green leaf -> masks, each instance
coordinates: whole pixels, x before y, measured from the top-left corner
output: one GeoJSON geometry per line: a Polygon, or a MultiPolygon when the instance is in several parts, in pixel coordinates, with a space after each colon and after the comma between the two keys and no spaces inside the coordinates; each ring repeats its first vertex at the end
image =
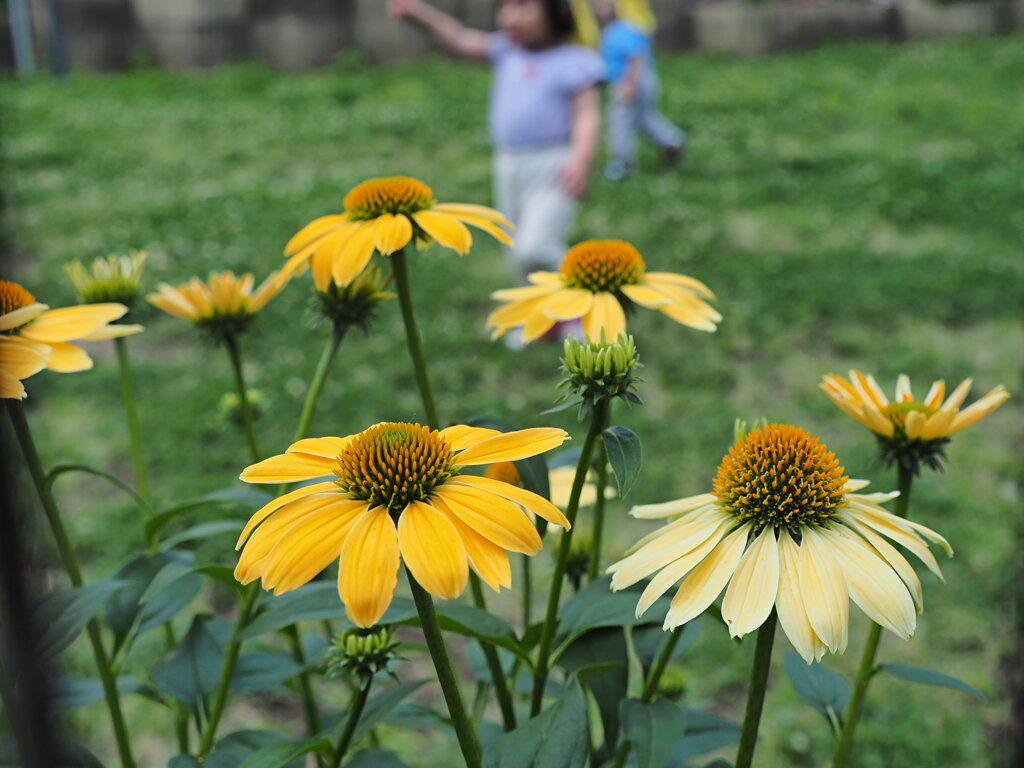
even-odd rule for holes
{"type": "Polygon", "coordinates": [[[569,645],[559,658],[558,663],[566,671],[574,674],[581,683],[585,683],[597,705],[604,731],[606,744],[612,744],[617,740],[620,726],[619,717],[619,705],[628,695],[629,674],[628,669],[627,645],[623,629],[619,625],[599,629],[586,633],[569,645]]]}
{"type": "Polygon", "coordinates": [[[730,746],[739,740],[740,728],[737,724],[696,709],[687,709],[685,713],[686,725],[683,736],[675,745],[670,761],[666,763],[665,768],[684,768],[684,761],[695,756],[730,746]]]}
{"type": "Polygon", "coordinates": [[[170,552],[160,552],[150,555],[141,555],[126,563],[114,577],[130,583],[123,588],[112,594],[106,604],[106,621],[115,633],[115,650],[120,649],[133,639],[170,619],[196,596],[202,585],[202,579],[195,574],[177,579],[149,598],[144,606],[141,602],[141,598],[153,580],[169,563],[177,561],[192,563],[190,559],[182,553],[170,552]]]}
{"type": "MultiPolygon", "coordinates": [[[[659,625],[635,627],[633,631],[633,644],[638,657],[645,668],[651,668],[669,634],[659,625]]],[[[697,617],[675,631],[684,633],[677,641],[672,653],[671,659],[677,659],[686,653],[699,637],[701,630],[701,617],[697,617]]]]}
{"type": "Polygon", "coordinates": [[[170,560],[157,572],[139,597],[139,604],[146,603],[164,589],[182,577],[194,571],[195,564],[190,554],[182,553],[181,557],[170,560]]]}
{"type": "Polygon", "coordinates": [[[676,703],[661,697],[648,705],[636,699],[625,699],[620,704],[620,716],[623,737],[632,743],[637,768],[662,768],[672,754],[674,748],[685,728],[685,716],[683,711],[676,703]]]}
{"type": "Polygon", "coordinates": [[[262,601],[267,609],[250,623],[239,635],[240,639],[248,639],[292,625],[301,621],[318,620],[338,620],[344,615],[336,584],[332,582],[323,581],[310,583],[281,596],[274,596],[262,601]]]}
{"type": "Polygon", "coordinates": [[[284,682],[302,671],[302,667],[289,655],[282,653],[249,653],[241,656],[238,660],[231,679],[230,688],[234,692],[251,693],[270,689],[284,682]]]}
{"type": "MultiPolygon", "coordinates": [[[[367,735],[372,728],[383,719],[400,703],[408,696],[430,680],[424,679],[406,683],[386,689],[372,697],[368,700],[353,734],[352,744],[356,744],[360,739],[367,735]]],[[[342,726],[340,724],[334,729],[339,735],[342,726]]]]}
{"type": "Polygon", "coordinates": [[[144,508],[145,504],[135,490],[113,475],[83,464],[61,464],[51,469],[44,480],[44,487],[47,491],[51,491],[54,483],[61,475],[73,472],[81,472],[103,478],[129,495],[137,506],[144,508]]]}
{"type": "MultiPolygon", "coordinates": [[[[502,619],[484,610],[468,605],[447,602],[438,604],[436,610],[440,626],[444,630],[467,636],[490,643],[508,651],[516,656],[532,669],[532,661],[526,651],[521,647],[511,626],[502,619]]],[[[417,614],[402,622],[418,627],[420,622],[417,614]]]]}
{"type": "MultiPolygon", "coordinates": [[[[232,733],[219,740],[215,745],[213,751],[203,756],[202,762],[189,755],[181,755],[172,760],[167,768],[236,768],[252,753],[272,745],[290,741],[285,736],[267,731],[253,730],[244,730],[232,733]]],[[[305,762],[295,762],[293,768],[304,768],[305,762]]]]}
{"type": "Polygon", "coordinates": [[[642,447],[639,437],[633,432],[627,428],[619,426],[610,426],[602,432],[602,438],[607,456],[616,479],[619,497],[625,497],[637,479],[642,465],[642,447]]]}
{"type": "Polygon", "coordinates": [[[208,564],[198,566],[192,569],[194,573],[209,576],[219,581],[237,591],[240,592],[244,589],[244,585],[240,584],[234,576],[234,569],[229,566],[217,564],[208,564]]]}
{"type": "Polygon", "coordinates": [[[618,592],[610,592],[610,577],[602,577],[593,581],[573,596],[559,611],[559,623],[555,639],[557,645],[555,657],[571,642],[585,633],[596,628],[634,626],[645,624],[661,624],[670,603],[669,598],[661,598],[639,620],[636,616],[636,604],[643,584],[618,592]]]}
{"type": "Polygon", "coordinates": [[[153,686],[196,711],[200,702],[208,698],[218,684],[223,658],[223,649],[207,626],[213,617],[202,615],[195,616],[188,632],[171,654],[154,665],[150,674],[153,686]]]}
{"type": "Polygon", "coordinates": [[[792,651],[788,651],[785,656],[784,669],[791,686],[800,700],[825,716],[834,731],[841,727],[843,714],[850,694],[850,686],[844,677],[828,670],[816,663],[806,664],[801,657],[792,651]]]}
{"type": "Polygon", "coordinates": [[[159,513],[148,522],[145,529],[146,540],[157,535],[174,519],[189,512],[211,505],[237,505],[255,509],[264,505],[270,500],[266,492],[257,490],[250,487],[231,487],[206,494],[159,513]]]}
{"type": "Polygon", "coordinates": [[[38,642],[38,651],[43,657],[57,654],[72,643],[82,631],[86,625],[98,612],[110,595],[124,588],[125,582],[117,580],[111,580],[51,592],[43,597],[37,609],[37,624],[41,629],[41,636],[38,642]]]}
{"type": "Polygon", "coordinates": [[[903,679],[922,684],[950,688],[966,693],[984,702],[986,698],[982,693],[972,686],[956,678],[935,671],[902,664],[890,663],[878,665],[877,670],[903,679]]]}
{"type": "Polygon", "coordinates": [[[541,714],[514,730],[499,737],[490,744],[484,755],[484,768],[583,768],[587,762],[589,742],[585,700],[580,682],[574,680],[558,699],[543,709],[541,714]]]}
{"type": "MultiPolygon", "coordinates": [[[[51,705],[54,709],[70,709],[82,707],[101,700],[105,694],[100,679],[62,677],[55,681],[53,688],[53,695],[50,701],[51,705]]],[[[127,675],[117,678],[116,683],[117,690],[122,693],[145,692],[146,688],[144,684],[136,678],[127,675]]]]}
{"type": "Polygon", "coordinates": [[[205,540],[215,536],[229,534],[236,538],[241,531],[245,521],[240,519],[230,519],[201,523],[187,528],[166,538],[161,545],[163,549],[172,549],[186,543],[205,540]]]}
{"type": "Polygon", "coordinates": [[[282,768],[296,758],[311,752],[316,752],[326,756],[330,755],[333,748],[330,742],[324,739],[307,739],[302,741],[274,744],[258,750],[252,753],[242,761],[238,768],[282,768]]]}
{"type": "Polygon", "coordinates": [[[345,763],[346,768],[406,768],[406,764],[393,752],[382,750],[373,749],[360,752],[352,759],[345,763]]]}

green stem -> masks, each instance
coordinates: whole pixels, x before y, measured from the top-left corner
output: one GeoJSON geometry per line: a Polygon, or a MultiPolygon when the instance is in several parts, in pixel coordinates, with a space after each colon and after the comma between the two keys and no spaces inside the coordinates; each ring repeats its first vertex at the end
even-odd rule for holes
{"type": "Polygon", "coordinates": [[[390,258],[403,319],[408,350],[411,359],[427,422],[430,427],[436,429],[440,426],[437,416],[428,376],[421,338],[415,316],[411,295],[411,289],[405,255],[402,249],[392,254],[390,258]]]}
{"type": "Polygon", "coordinates": [[[431,597],[416,580],[411,572],[407,572],[409,582],[428,648],[432,658],[466,766],[466,768],[481,768],[482,762],[481,751],[474,727],[466,712],[458,683],[447,648],[444,641],[431,597]]]}
{"type": "Polygon", "coordinates": [[[293,658],[302,669],[298,676],[298,685],[303,704],[307,728],[307,734],[312,737],[319,732],[320,728],[318,712],[310,681],[309,675],[305,668],[307,662],[301,641],[297,625],[293,624],[284,629],[284,633],[290,645],[293,658]]]}
{"type": "MultiPolygon", "coordinates": [[[[45,474],[30,431],[24,408],[20,400],[7,399],[8,411],[14,431],[56,542],[58,551],[70,580],[74,587],[82,586],[83,580],[77,558],[60,516],[55,500],[45,484],[45,474]]],[[[111,666],[103,644],[100,626],[95,619],[91,619],[86,627],[96,666],[100,677],[106,703],[109,710],[122,768],[133,768],[134,764],[128,731],[125,724],[116,683],[111,673],[111,666]]]]}
{"type": "MultiPolygon", "coordinates": [[[[480,645],[491,675],[497,700],[500,708],[505,731],[512,731],[516,726],[516,718],[512,698],[506,677],[502,668],[496,648],[491,644],[481,640],[480,645]]],[[[486,600],[479,577],[474,573],[470,573],[470,582],[474,605],[487,612],[486,600]]]]}
{"type": "MultiPolygon", "coordinates": [[[[131,459],[136,490],[146,506],[142,507],[143,523],[147,523],[151,515],[152,501],[143,455],[140,427],[135,399],[135,390],[131,370],[129,353],[126,338],[114,338],[115,349],[117,353],[126,423],[130,444],[131,459]]],[[[152,549],[153,542],[147,542],[152,549]]]]}
{"type": "Polygon", "coordinates": [[[591,424],[580,454],[565,516],[573,527],[561,534],[561,540],[551,584],[540,642],[531,700],[531,717],[539,714],[549,671],[549,659],[557,618],[557,612],[577,514],[581,492],[589,469],[597,441],[604,427],[608,401],[602,400],[595,404],[591,417],[591,424]]]}
{"type": "Polygon", "coordinates": [[[211,699],[210,713],[200,736],[198,756],[202,757],[209,752],[213,745],[217,727],[225,707],[231,680],[239,654],[241,643],[238,636],[247,625],[258,601],[259,593],[259,585],[254,583],[245,587],[228,647],[223,662],[217,686],[211,699]]]}
{"type": "Polygon", "coordinates": [[[373,680],[373,675],[367,675],[365,683],[356,693],[350,703],[348,715],[344,727],[334,751],[333,758],[330,764],[330,768],[338,768],[349,747],[357,725],[366,703],[373,680]]]}
{"type": "Polygon", "coordinates": [[[322,353],[310,384],[293,440],[295,442],[306,437],[316,405],[334,358],[349,326],[335,323],[333,327],[332,334],[322,353]]]}
{"type": "MultiPolygon", "coordinates": [[[[669,632],[669,636],[648,675],[640,700],[643,704],[650,703],[658,689],[658,685],[662,675],[670,660],[678,642],[683,633],[683,627],[677,627],[669,632]]],[[[624,740],[618,749],[612,768],[622,768],[625,764],[632,746],[632,741],[624,740]]]]}
{"type": "Polygon", "coordinates": [[[522,554],[523,569],[522,598],[523,626],[524,632],[528,630],[532,622],[532,580],[531,567],[532,555],[522,554]]]}
{"type": "MultiPolygon", "coordinates": [[[[882,627],[876,623],[872,623],[862,654],[858,670],[837,739],[833,757],[833,768],[841,768],[846,765],[852,750],[855,729],[861,715],[868,686],[875,673],[875,660],[880,642],[882,627]]],[[[900,494],[897,498],[894,514],[905,518],[908,510],[913,477],[913,473],[901,465],[898,470],[898,489],[900,494]]]]}
{"type": "Polygon", "coordinates": [[[605,493],[608,477],[606,448],[602,438],[598,452],[598,464],[595,481],[597,495],[594,503],[592,531],[592,547],[588,571],[588,581],[592,581],[598,577],[601,558],[604,525],[605,493]]]}
{"type": "Polygon", "coordinates": [[[777,619],[774,609],[758,632],[745,713],[738,750],[735,768],[750,768],[756,746],[758,730],[763,707],[771,661],[771,655],[777,619]]]}
{"type": "Polygon", "coordinates": [[[225,339],[225,344],[228,350],[231,361],[239,403],[243,429],[249,445],[252,460],[255,464],[261,460],[261,453],[258,446],[255,435],[251,405],[248,396],[237,337],[229,334],[225,339]]]}

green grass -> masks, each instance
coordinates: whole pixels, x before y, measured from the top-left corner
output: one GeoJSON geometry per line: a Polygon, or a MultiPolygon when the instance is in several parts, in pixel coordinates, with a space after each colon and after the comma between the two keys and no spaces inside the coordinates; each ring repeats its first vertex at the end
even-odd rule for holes
{"type": "MultiPolygon", "coordinates": [[[[957,550],[943,587],[924,577],[927,607],[912,643],[885,638],[880,658],[927,666],[964,678],[989,696],[984,705],[953,692],[879,679],[871,693],[858,751],[861,766],[991,764],[1010,713],[999,665],[1012,646],[1019,496],[1021,320],[1024,292],[1024,102],[1014,97],[1024,76],[1024,38],[910,46],[858,45],[756,60],[680,55],[661,59],[665,112],[690,132],[689,158],[680,170],[662,169],[651,151],[642,155],[639,174],[615,185],[595,177],[575,235],[634,241],[652,268],[690,273],[715,289],[724,321],[713,336],[690,331],[650,312],[631,321],[645,366],[644,408],[618,409],[616,419],[641,435],[647,455],[641,482],[627,501],[653,502],[705,491],[731,435],[734,417],[792,421],[822,436],[854,475],[889,490],[894,474],[874,464],[872,437],[837,411],[816,388],[822,374],[857,367],[872,372],[890,391],[899,372],[909,373],[921,395],[933,378],[976,378],[977,394],[1003,382],[1017,395],[999,413],[953,439],[946,473],[926,473],[915,487],[912,515],[946,534],[957,550]]],[[[310,218],[338,210],[343,192],[366,177],[402,173],[422,178],[442,201],[489,201],[486,71],[440,60],[376,70],[350,60],[324,72],[297,75],[241,66],[204,74],[178,75],[146,70],[106,77],[76,76],[63,86],[41,79],[0,85],[13,276],[53,307],[73,301],[61,263],[139,247],[150,252],[146,286],[226,268],[263,274],[280,265],[283,243],[310,218]]],[[[491,290],[511,284],[499,247],[482,237],[465,259],[437,249],[413,256],[413,278],[440,414],[448,422],[488,413],[524,426],[548,423],[583,433],[568,414],[540,417],[555,397],[558,347],[541,345],[516,354],[488,340],[484,325],[491,290]]],[[[247,461],[244,441],[217,413],[218,400],[232,387],[226,354],[204,344],[182,323],[140,306],[147,332],[132,342],[152,486],[160,506],[230,484],[247,461]]],[[[114,355],[97,345],[95,371],[77,376],[39,375],[29,381],[31,419],[46,462],[85,461],[130,478],[114,355]]],[[[319,407],[314,434],[348,434],[379,420],[421,418],[395,302],[385,306],[368,336],[350,334],[319,407]]],[[[259,438],[268,454],[286,446],[327,331],[316,323],[305,278],[270,304],[244,345],[247,377],[266,397],[259,438]]],[[[57,487],[90,575],[102,578],[141,543],[133,511],[100,484],[69,478],[57,487]]],[[[827,729],[789,692],[779,664],[772,677],[759,760],[764,765],[821,766],[829,754],[827,729]]],[[[753,643],[733,644],[719,631],[706,631],[686,663],[691,700],[739,718],[753,643]]],[[[132,703],[131,717],[148,764],[161,764],[163,723],[148,704],[132,703]]],[[[250,702],[231,719],[246,724],[286,720],[297,734],[299,711],[277,699],[250,702]]],[[[611,557],[651,526],[626,519],[621,501],[612,507],[611,557]]],[[[101,754],[105,724],[98,704],[78,721],[101,754]]],[[[854,623],[849,654],[826,665],[850,674],[867,626],[854,623]]],[[[229,542],[220,540],[205,551],[230,561],[229,542]]],[[[433,740],[427,750],[436,766],[449,754],[433,740]]]]}

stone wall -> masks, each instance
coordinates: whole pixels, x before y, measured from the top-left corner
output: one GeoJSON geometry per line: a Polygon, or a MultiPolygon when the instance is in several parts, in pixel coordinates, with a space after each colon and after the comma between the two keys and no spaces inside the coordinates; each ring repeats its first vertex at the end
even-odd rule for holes
{"type": "MultiPolygon", "coordinates": [[[[63,0],[68,55],[73,68],[92,70],[121,69],[140,59],[173,69],[205,68],[243,59],[258,59],[272,66],[301,69],[328,65],[342,52],[360,48],[373,63],[415,59],[435,49],[419,31],[390,22],[386,14],[386,0],[63,0]]],[[[697,49],[748,55],[807,48],[837,40],[873,39],[900,40],[996,34],[1024,28],[1024,2],[1004,0],[939,4],[918,0],[905,0],[896,4],[805,2],[754,5],[727,0],[697,3],[690,0],[651,0],[659,25],[655,38],[656,47],[663,50],[697,49]]],[[[496,0],[433,0],[434,4],[475,27],[492,28],[496,0]]],[[[37,57],[45,61],[49,31],[46,0],[31,0],[37,57]]],[[[10,40],[5,25],[0,46],[0,67],[10,68],[10,40]]]]}

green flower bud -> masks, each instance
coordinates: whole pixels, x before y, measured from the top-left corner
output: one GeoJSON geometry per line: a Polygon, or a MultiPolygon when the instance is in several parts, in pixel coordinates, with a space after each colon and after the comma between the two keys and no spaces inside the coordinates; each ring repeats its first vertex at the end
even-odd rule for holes
{"type": "Polygon", "coordinates": [[[398,643],[394,642],[394,629],[388,625],[368,628],[352,628],[335,637],[326,655],[326,677],[331,678],[347,675],[358,676],[361,685],[381,671],[388,671],[391,663],[397,656],[398,643]]]}
{"type": "Polygon", "coordinates": [[[332,280],[324,291],[317,291],[320,307],[320,312],[334,324],[341,327],[358,326],[365,328],[377,306],[382,300],[394,298],[395,294],[384,292],[391,278],[383,279],[381,269],[376,264],[371,264],[347,286],[340,286],[332,280]]]}
{"type": "Polygon", "coordinates": [[[633,336],[621,335],[614,343],[582,341],[569,336],[565,341],[561,370],[565,377],[557,386],[569,390],[562,398],[570,401],[577,397],[581,407],[581,419],[595,403],[617,397],[639,404],[640,400],[633,390],[634,384],[643,380],[636,376],[636,370],[641,367],[633,336]]]}
{"type": "Polygon", "coordinates": [[[143,251],[131,250],[127,256],[114,254],[94,259],[87,268],[79,259],[64,265],[64,271],[73,288],[84,303],[95,303],[116,302],[131,307],[138,294],[141,277],[147,256],[143,251]]]}
{"type": "MultiPolygon", "coordinates": [[[[218,407],[218,411],[221,419],[236,425],[242,425],[241,402],[237,392],[227,392],[221,397],[218,407]]],[[[261,416],[264,397],[261,391],[253,388],[248,388],[247,394],[251,415],[254,420],[261,416]]]]}

